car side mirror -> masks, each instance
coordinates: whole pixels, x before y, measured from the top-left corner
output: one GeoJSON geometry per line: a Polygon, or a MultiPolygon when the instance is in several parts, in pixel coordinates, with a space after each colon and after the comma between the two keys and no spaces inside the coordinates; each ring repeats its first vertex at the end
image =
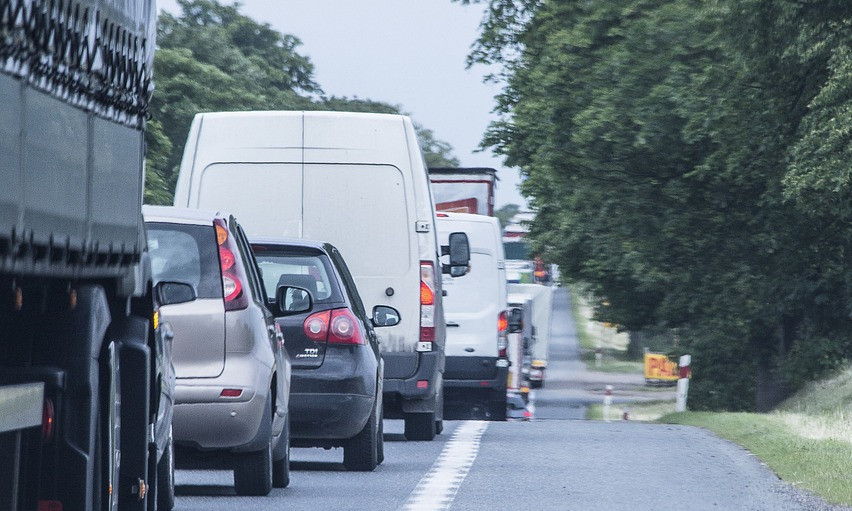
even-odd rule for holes
{"type": "Polygon", "coordinates": [[[161,281],[156,284],[154,288],[154,297],[157,303],[162,306],[185,303],[193,301],[197,298],[196,291],[192,285],[184,282],[166,281],[161,281]]]}
{"type": "Polygon", "coordinates": [[[442,265],[442,273],[451,275],[451,277],[459,277],[464,275],[469,272],[470,258],[470,250],[469,241],[466,233],[462,232],[454,232],[449,235],[449,246],[441,246],[442,255],[449,255],[449,265],[442,265]]]}
{"type": "Polygon", "coordinates": [[[520,308],[513,308],[509,310],[508,327],[508,333],[518,333],[523,331],[523,310],[520,308]]]}
{"type": "Polygon", "coordinates": [[[307,312],[311,310],[313,306],[313,299],[309,291],[303,288],[293,286],[281,285],[276,290],[276,307],[279,314],[284,316],[297,314],[307,312]]]}
{"type": "Polygon", "coordinates": [[[399,311],[391,307],[382,305],[378,305],[373,308],[372,322],[375,327],[386,327],[398,325],[400,321],[400,315],[399,311]]]}

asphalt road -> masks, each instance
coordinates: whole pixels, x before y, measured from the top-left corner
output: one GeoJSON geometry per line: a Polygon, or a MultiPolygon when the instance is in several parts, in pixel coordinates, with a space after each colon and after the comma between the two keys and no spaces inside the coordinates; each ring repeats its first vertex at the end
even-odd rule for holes
{"type": "Polygon", "coordinates": [[[343,470],[341,450],[293,449],[291,486],[262,498],[235,497],[230,471],[177,471],[177,510],[377,510],[555,510],[655,510],[668,508],[698,510],[825,510],[844,509],[830,506],[780,480],[745,450],[698,428],[619,421],[599,422],[578,420],[594,393],[589,390],[589,376],[578,359],[577,347],[569,312],[567,291],[559,290],[554,301],[554,323],[547,386],[536,393],[536,420],[528,422],[446,421],[444,433],[431,442],[405,442],[400,421],[385,421],[386,461],[372,473],[350,473],[343,470]]]}

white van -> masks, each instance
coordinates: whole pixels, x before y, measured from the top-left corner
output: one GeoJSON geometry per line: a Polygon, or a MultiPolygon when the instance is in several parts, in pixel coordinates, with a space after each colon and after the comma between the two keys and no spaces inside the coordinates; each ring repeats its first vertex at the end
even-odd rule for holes
{"type": "MultiPolygon", "coordinates": [[[[442,303],[441,262],[426,166],[410,118],[398,115],[328,112],[271,112],[198,113],[191,126],[176,187],[175,206],[210,209],[225,208],[238,215],[249,237],[293,237],[327,241],[339,248],[353,275],[368,314],[378,304],[390,305],[400,312],[400,324],[377,330],[384,361],[383,393],[385,418],[404,418],[406,438],[431,440],[442,427],[442,414],[445,325],[442,303]]],[[[458,268],[468,265],[463,255],[455,261],[458,268]]]]}
{"type": "Polygon", "coordinates": [[[443,299],[447,324],[446,365],[444,376],[445,394],[447,401],[462,401],[472,405],[485,404],[491,419],[506,420],[506,391],[509,363],[507,350],[508,346],[507,288],[505,264],[500,225],[497,218],[472,214],[437,212],[439,239],[444,243],[452,232],[460,231],[467,234],[470,246],[470,268],[466,278],[457,280],[445,279],[444,286],[447,296],[443,299]]]}

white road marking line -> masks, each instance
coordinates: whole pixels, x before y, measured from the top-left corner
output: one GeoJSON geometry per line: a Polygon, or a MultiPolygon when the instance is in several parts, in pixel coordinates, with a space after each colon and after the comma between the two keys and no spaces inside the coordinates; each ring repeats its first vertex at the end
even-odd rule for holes
{"type": "Polygon", "coordinates": [[[476,458],[479,448],[480,440],[488,425],[488,421],[466,421],[459,425],[427,474],[425,474],[400,510],[405,511],[440,511],[449,509],[460,486],[476,458]]]}

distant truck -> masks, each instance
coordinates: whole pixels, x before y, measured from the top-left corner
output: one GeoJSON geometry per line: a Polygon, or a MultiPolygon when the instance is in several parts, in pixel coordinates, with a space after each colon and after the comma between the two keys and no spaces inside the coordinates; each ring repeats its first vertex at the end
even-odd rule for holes
{"type": "Polygon", "coordinates": [[[551,332],[551,324],[553,293],[553,287],[536,284],[517,284],[509,283],[508,288],[509,295],[513,297],[514,303],[520,303],[528,299],[532,306],[532,329],[531,333],[532,337],[529,347],[530,360],[527,378],[531,388],[543,388],[546,377],[549,343],[551,332]]]}
{"type": "Polygon", "coordinates": [[[69,511],[145,509],[156,492],[158,446],[154,442],[162,383],[158,381],[151,283],[142,218],[144,131],[151,91],[156,11],[152,0],[49,2],[9,0],[0,3],[0,280],[0,510],[34,510],[69,511]]]}
{"type": "Polygon", "coordinates": [[[483,167],[433,167],[428,169],[431,188],[436,210],[441,211],[460,213],[467,213],[494,216],[494,196],[498,179],[496,169],[483,167]]]}

